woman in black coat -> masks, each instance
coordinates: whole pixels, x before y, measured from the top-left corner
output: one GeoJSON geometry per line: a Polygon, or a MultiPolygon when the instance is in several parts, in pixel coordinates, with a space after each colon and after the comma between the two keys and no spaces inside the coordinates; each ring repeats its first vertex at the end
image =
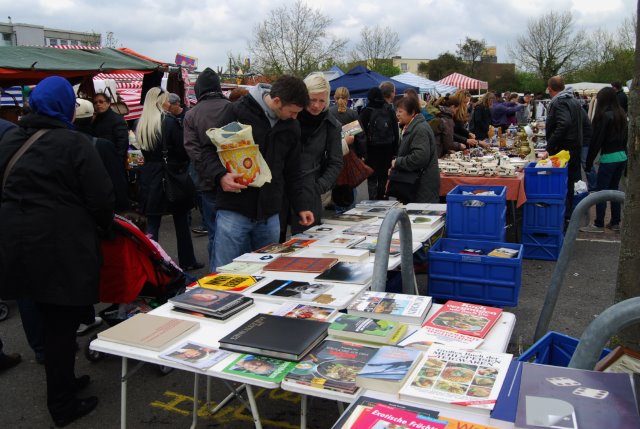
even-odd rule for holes
{"type": "Polygon", "coordinates": [[[87,137],[73,130],[72,122],[75,109],[75,95],[69,82],[60,77],[51,77],[39,82],[29,98],[33,113],[21,119],[20,126],[6,133],[0,142],[0,177],[4,176],[10,160],[22,145],[39,130],[48,129],[18,160],[10,171],[1,195],[0,214],[0,297],[7,299],[23,298],[34,302],[37,315],[42,319],[47,387],[47,406],[56,426],[65,425],[91,411],[97,404],[97,397],[78,399],[75,392],[89,383],[89,376],[74,378],[76,331],[80,323],[93,321],[93,304],[99,302],[99,280],[101,261],[98,231],[108,229],[112,221],[114,199],[111,181],[96,150],[87,137]]]}
{"type": "Polygon", "coordinates": [[[177,118],[164,110],[163,106],[167,104],[167,94],[157,87],[149,90],[145,98],[144,109],[136,130],[136,137],[144,158],[144,163],[141,169],[139,195],[141,210],[147,217],[147,232],[153,240],[158,241],[162,215],[172,214],[176,234],[179,265],[185,270],[201,269],[204,265],[196,261],[193,248],[188,221],[188,212],[194,205],[192,200],[179,205],[169,203],[166,198],[163,183],[163,145],[167,150],[167,163],[174,165],[182,165],[186,168],[189,158],[184,148],[183,139],[183,129],[177,118]]]}
{"type": "Polygon", "coordinates": [[[93,121],[91,134],[96,137],[100,138],[104,138],[111,141],[115,145],[116,151],[122,160],[123,169],[125,167],[128,154],[129,143],[128,134],[128,128],[126,123],[122,116],[110,109],[111,103],[110,97],[104,93],[99,93],[95,95],[93,100],[95,112],[95,116],[93,121]]]}

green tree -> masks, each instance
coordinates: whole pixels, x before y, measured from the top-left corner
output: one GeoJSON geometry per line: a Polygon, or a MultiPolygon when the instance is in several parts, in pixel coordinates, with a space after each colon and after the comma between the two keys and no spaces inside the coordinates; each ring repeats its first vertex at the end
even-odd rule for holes
{"type": "Polygon", "coordinates": [[[458,48],[457,53],[460,58],[465,61],[469,63],[469,72],[471,76],[474,76],[475,70],[475,66],[478,60],[480,60],[482,55],[486,48],[486,44],[485,40],[476,40],[471,38],[467,36],[464,43],[457,44],[458,48]]]}
{"type": "Polygon", "coordinates": [[[429,78],[429,73],[428,68],[429,66],[429,62],[420,62],[418,65],[417,70],[418,68],[418,73],[428,78],[429,78]]]}
{"type": "Polygon", "coordinates": [[[439,55],[436,59],[429,61],[427,68],[428,70],[429,79],[435,80],[439,80],[454,72],[465,72],[465,63],[450,52],[446,52],[439,55]]]}
{"type": "Polygon", "coordinates": [[[547,86],[546,82],[535,73],[531,72],[524,71],[516,69],[515,76],[515,84],[512,90],[519,92],[525,92],[525,91],[534,93],[540,92],[544,92],[547,86]]]}
{"type": "Polygon", "coordinates": [[[393,61],[391,59],[383,61],[377,61],[377,65],[373,68],[370,69],[374,71],[388,77],[395,76],[401,73],[400,68],[393,65],[393,61]]]}

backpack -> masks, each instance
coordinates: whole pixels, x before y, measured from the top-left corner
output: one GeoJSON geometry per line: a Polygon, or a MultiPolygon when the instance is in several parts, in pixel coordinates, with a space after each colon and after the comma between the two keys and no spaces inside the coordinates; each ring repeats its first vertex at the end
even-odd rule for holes
{"type": "Polygon", "coordinates": [[[374,146],[389,145],[393,144],[395,138],[394,133],[397,133],[397,123],[391,120],[390,108],[391,107],[385,104],[382,108],[371,108],[371,115],[369,119],[367,134],[369,144],[374,146]]]}

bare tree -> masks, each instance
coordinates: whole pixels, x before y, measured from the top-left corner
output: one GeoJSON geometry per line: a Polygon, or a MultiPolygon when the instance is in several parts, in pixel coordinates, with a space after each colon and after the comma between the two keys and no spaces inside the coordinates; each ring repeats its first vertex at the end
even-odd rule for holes
{"type": "Polygon", "coordinates": [[[326,29],[332,23],[332,19],[299,0],[292,4],[283,5],[271,10],[267,18],[254,29],[255,36],[249,46],[256,67],[265,74],[292,74],[298,76],[303,76],[317,68],[319,64],[323,63],[329,59],[338,57],[346,44],[346,40],[334,38],[328,34],[326,29]]]}
{"type": "Polygon", "coordinates": [[[378,24],[374,27],[365,26],[360,33],[361,39],[352,55],[355,60],[366,60],[369,68],[375,70],[379,68],[385,60],[387,60],[396,55],[400,48],[400,45],[398,33],[394,31],[389,27],[381,28],[378,24]]]}
{"type": "Polygon", "coordinates": [[[479,60],[486,48],[486,44],[485,40],[476,40],[471,38],[467,36],[464,43],[457,44],[458,49],[457,54],[465,61],[469,63],[469,73],[473,76],[475,69],[476,60],[479,60]]]}
{"type": "Polygon", "coordinates": [[[106,33],[105,42],[104,40],[103,46],[113,48],[123,47],[119,40],[115,37],[113,32],[110,31],[106,33]]]}
{"type": "Polygon", "coordinates": [[[587,46],[583,30],[574,33],[573,24],[573,18],[571,12],[557,13],[552,11],[539,18],[529,21],[527,27],[527,33],[516,40],[516,47],[509,47],[510,55],[526,70],[536,72],[541,78],[546,79],[560,73],[569,73],[576,69],[587,46]]]}
{"type": "MultiPolygon", "coordinates": [[[[627,145],[628,156],[627,179],[625,189],[624,220],[621,233],[621,244],[616,287],[616,302],[633,297],[640,296],[640,250],[638,246],[640,242],[640,230],[637,226],[640,221],[640,127],[639,123],[640,115],[640,50],[636,49],[635,54],[635,73],[629,96],[629,135],[627,145]]],[[[626,345],[640,345],[640,325],[636,324],[624,331],[622,337],[626,345]]],[[[635,20],[635,46],[640,46],[640,30],[635,20]]],[[[640,13],[640,0],[637,4],[637,13],[640,13]]]]}
{"type": "Polygon", "coordinates": [[[633,16],[624,20],[621,25],[618,29],[618,35],[619,47],[623,49],[627,49],[634,50],[636,45],[637,29],[637,15],[633,15],[633,16]]]}

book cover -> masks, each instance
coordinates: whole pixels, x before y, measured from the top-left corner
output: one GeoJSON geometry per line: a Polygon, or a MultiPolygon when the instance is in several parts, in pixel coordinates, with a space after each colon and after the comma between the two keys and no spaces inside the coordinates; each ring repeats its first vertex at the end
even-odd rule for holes
{"type": "Polygon", "coordinates": [[[410,215],[409,215],[410,222],[412,227],[423,228],[432,228],[442,222],[442,218],[439,216],[410,215]]]}
{"type": "Polygon", "coordinates": [[[201,344],[195,342],[187,341],[168,351],[159,355],[160,358],[179,363],[192,367],[200,369],[206,369],[211,367],[231,354],[225,351],[219,350],[213,347],[201,344]]]}
{"type": "Polygon", "coordinates": [[[396,333],[401,327],[400,323],[383,320],[378,320],[345,314],[341,314],[329,325],[329,335],[336,337],[345,339],[358,340],[383,344],[391,344],[394,338],[396,333]]]}
{"type": "Polygon", "coordinates": [[[491,412],[490,419],[490,424],[504,428],[513,427],[516,417],[518,401],[522,372],[523,362],[515,360],[511,362],[502,387],[500,391],[494,408],[491,412]]]}
{"type": "MultiPolygon", "coordinates": [[[[221,273],[234,274],[241,274],[250,275],[258,272],[262,270],[265,265],[264,263],[231,261],[233,262],[227,264],[223,266],[217,267],[217,271],[221,273]]],[[[225,290],[229,290],[236,291],[239,289],[232,288],[228,289],[222,289],[225,290]]]]}
{"type": "Polygon", "coordinates": [[[207,289],[234,292],[239,292],[260,282],[265,277],[230,273],[224,273],[214,272],[214,273],[207,275],[196,281],[197,286],[207,289]]]}
{"type": "Polygon", "coordinates": [[[446,215],[446,211],[440,210],[418,209],[407,209],[406,211],[408,215],[421,216],[437,216],[441,217],[445,215],[446,215]]]}
{"type": "MultiPolygon", "coordinates": [[[[361,242],[354,246],[355,249],[365,249],[371,252],[371,253],[375,253],[378,241],[377,237],[367,237],[361,242]]],[[[390,243],[389,254],[390,256],[394,256],[400,254],[400,239],[392,239],[390,243]]]]}
{"type": "MultiPolygon", "coordinates": [[[[349,227],[343,231],[344,234],[351,235],[365,236],[374,237],[378,237],[382,223],[372,222],[373,223],[357,224],[349,227]]],[[[397,223],[394,227],[393,233],[396,233],[398,231],[398,227],[397,223]]]]}
{"type": "Polygon", "coordinates": [[[385,207],[374,207],[366,209],[361,209],[361,214],[368,216],[385,217],[387,213],[391,210],[391,208],[385,207]]]}
{"type": "Polygon", "coordinates": [[[233,261],[240,262],[249,262],[266,264],[280,257],[283,254],[277,253],[258,253],[253,252],[249,253],[246,253],[237,257],[233,259],[233,261]]]}
{"type": "Polygon", "coordinates": [[[316,247],[347,248],[352,247],[364,240],[364,237],[345,235],[339,234],[321,238],[311,246],[316,247]]]}
{"type": "Polygon", "coordinates": [[[301,248],[307,247],[317,241],[317,239],[308,239],[296,238],[294,237],[282,244],[286,246],[291,246],[301,248]]]}
{"type": "Polygon", "coordinates": [[[422,415],[436,419],[438,418],[439,412],[434,410],[412,406],[395,402],[384,400],[363,395],[358,397],[341,416],[337,422],[333,425],[331,429],[352,429],[354,424],[363,413],[372,409],[378,404],[382,404],[396,409],[403,410],[413,413],[422,415]]]}
{"type": "Polygon", "coordinates": [[[363,262],[367,261],[370,255],[369,251],[365,249],[334,249],[330,250],[327,250],[322,253],[322,256],[327,257],[331,257],[336,258],[340,261],[347,262],[363,262]]]}
{"type": "Polygon", "coordinates": [[[502,313],[502,309],[474,304],[466,303],[450,300],[439,309],[424,325],[456,332],[480,338],[484,338],[496,322],[502,313]]]}
{"type": "Polygon", "coordinates": [[[254,253],[277,254],[289,254],[294,253],[300,250],[302,248],[296,246],[288,245],[281,243],[274,243],[265,246],[254,251],[254,253]]]}
{"type": "Polygon", "coordinates": [[[505,258],[514,258],[518,256],[519,250],[501,247],[499,248],[494,249],[488,253],[488,256],[498,257],[505,258]]]}
{"type": "Polygon", "coordinates": [[[481,249],[477,249],[468,247],[465,247],[461,252],[460,250],[459,254],[469,255],[480,256],[485,255],[485,251],[481,249]]]}
{"type": "Polygon", "coordinates": [[[339,259],[333,258],[296,257],[288,257],[284,256],[267,264],[264,268],[265,271],[297,272],[308,273],[322,273],[337,263],[339,259]]]}
{"type": "Polygon", "coordinates": [[[228,313],[252,304],[253,300],[240,294],[231,292],[227,292],[220,290],[213,290],[201,287],[197,287],[189,290],[184,293],[171,298],[168,301],[176,307],[198,311],[217,316],[223,316],[228,313]]]}
{"type": "Polygon", "coordinates": [[[208,319],[220,321],[226,320],[234,316],[248,308],[250,306],[244,307],[239,307],[236,311],[232,311],[221,316],[217,316],[212,314],[209,314],[194,310],[176,307],[174,306],[171,310],[177,313],[183,314],[195,317],[208,319]]]}
{"type": "Polygon", "coordinates": [[[286,377],[286,380],[319,388],[349,393],[354,393],[357,389],[355,382],[357,373],[362,369],[373,355],[377,349],[373,347],[331,340],[325,340],[316,346],[304,359],[300,361],[286,377]]]}
{"type": "Polygon", "coordinates": [[[621,373],[607,373],[527,363],[523,364],[515,427],[526,429],[553,428],[615,428],[636,429],[640,428],[640,421],[630,375],[621,373]]]}
{"type": "Polygon", "coordinates": [[[189,321],[148,314],[140,313],[108,329],[97,334],[98,339],[109,341],[156,351],[160,351],[165,349],[187,335],[199,328],[199,322],[189,321]]]}
{"type": "Polygon", "coordinates": [[[333,286],[320,283],[313,284],[301,281],[285,280],[272,280],[266,284],[252,291],[252,293],[257,294],[278,297],[289,298],[293,298],[306,301],[314,301],[316,298],[330,290],[333,286]]]}
{"type": "Polygon", "coordinates": [[[337,234],[341,233],[347,227],[333,224],[320,224],[322,225],[317,225],[310,228],[305,231],[305,233],[313,235],[324,236],[337,234]]]}
{"type": "Polygon", "coordinates": [[[285,317],[267,314],[258,314],[220,340],[220,348],[227,350],[296,361],[303,357],[307,352],[327,335],[328,323],[311,320],[285,317]]]}
{"type": "Polygon", "coordinates": [[[376,216],[354,215],[344,214],[334,215],[322,219],[322,223],[324,224],[347,225],[351,225],[359,223],[364,223],[376,221],[377,217],[376,216]]]}
{"type": "Polygon", "coordinates": [[[414,349],[389,346],[382,346],[359,373],[356,378],[356,386],[364,388],[387,392],[397,393],[400,388],[417,363],[422,352],[414,349]]]}
{"type": "Polygon", "coordinates": [[[475,349],[483,343],[483,339],[454,332],[431,327],[429,326],[423,326],[402,340],[398,345],[405,347],[410,347],[423,350],[427,350],[432,344],[440,344],[447,345],[464,349],[475,349]]]}
{"type": "Polygon", "coordinates": [[[272,312],[272,314],[287,317],[322,321],[326,321],[336,314],[338,310],[332,308],[296,303],[283,303],[282,305],[272,312]]]}
{"type": "Polygon", "coordinates": [[[250,378],[277,383],[281,382],[289,371],[295,366],[295,362],[286,361],[274,358],[262,356],[256,356],[248,354],[242,354],[226,367],[222,372],[243,376],[250,378]]]}
{"type": "Polygon", "coordinates": [[[419,414],[413,413],[403,410],[390,407],[383,404],[377,404],[372,409],[362,413],[353,426],[353,429],[386,429],[409,428],[432,429],[444,429],[448,426],[446,421],[438,420],[419,414]]]}
{"type": "Polygon", "coordinates": [[[332,267],[315,278],[315,280],[321,281],[345,283],[366,284],[371,280],[373,273],[373,263],[359,263],[339,262],[332,267]]]}
{"type": "Polygon", "coordinates": [[[368,317],[400,321],[405,323],[420,324],[424,321],[432,304],[432,299],[428,296],[411,295],[381,292],[365,291],[348,307],[347,311],[352,314],[368,317]]]}
{"type": "Polygon", "coordinates": [[[379,207],[392,208],[400,204],[399,201],[393,200],[362,200],[356,204],[356,208],[368,208],[379,207]]]}
{"type": "Polygon", "coordinates": [[[357,120],[350,122],[342,126],[342,134],[343,138],[346,136],[350,135],[352,136],[358,134],[362,132],[362,129],[360,124],[358,120],[357,120]]]}
{"type": "Polygon", "coordinates": [[[426,353],[424,358],[399,392],[401,399],[411,400],[488,415],[493,408],[503,383],[512,358],[511,354],[499,353],[476,350],[465,350],[443,345],[432,345],[426,353]]]}

